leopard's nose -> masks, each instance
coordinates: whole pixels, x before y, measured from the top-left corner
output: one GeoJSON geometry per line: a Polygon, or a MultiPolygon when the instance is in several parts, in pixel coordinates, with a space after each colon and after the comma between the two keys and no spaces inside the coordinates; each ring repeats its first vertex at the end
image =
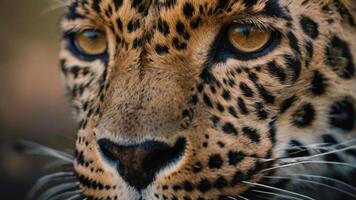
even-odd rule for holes
{"type": "Polygon", "coordinates": [[[107,139],[100,139],[98,142],[102,154],[108,162],[113,164],[117,169],[121,177],[125,180],[127,184],[139,191],[144,189],[153,182],[157,173],[169,165],[176,163],[182,158],[186,145],[186,138],[179,138],[172,147],[166,143],[150,140],[139,144],[129,145],[122,145],[116,144],[107,139]]]}

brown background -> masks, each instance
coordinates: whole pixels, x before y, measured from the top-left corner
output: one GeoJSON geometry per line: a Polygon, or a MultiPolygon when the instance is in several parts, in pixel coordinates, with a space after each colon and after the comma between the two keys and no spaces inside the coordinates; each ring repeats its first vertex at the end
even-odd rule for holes
{"type": "Polygon", "coordinates": [[[25,155],[15,150],[14,145],[19,139],[26,139],[60,149],[66,149],[74,146],[75,127],[70,108],[64,96],[60,80],[58,62],[58,42],[60,37],[58,29],[60,16],[64,9],[53,9],[66,0],[0,0],[0,200],[23,200],[32,183],[41,175],[47,172],[43,164],[49,160],[38,156],[25,155]]]}

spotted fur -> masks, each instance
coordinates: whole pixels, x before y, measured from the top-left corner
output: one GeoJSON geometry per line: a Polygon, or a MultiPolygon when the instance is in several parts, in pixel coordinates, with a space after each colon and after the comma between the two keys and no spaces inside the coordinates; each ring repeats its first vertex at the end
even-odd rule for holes
{"type": "Polygon", "coordinates": [[[356,86],[355,63],[356,50],[354,1],[290,0],[124,0],[68,0],[68,10],[61,23],[63,34],[60,57],[64,82],[69,98],[75,109],[79,125],[74,166],[77,179],[80,183],[81,199],[164,200],[259,199],[263,197],[271,199],[356,199],[356,190],[350,186],[355,183],[350,174],[355,174],[356,154],[354,147],[356,131],[356,86]],[[251,59],[245,58],[230,52],[224,47],[225,27],[234,21],[256,24],[276,30],[282,35],[278,44],[263,56],[251,59]],[[144,157],[126,158],[134,165],[124,165],[122,171],[106,157],[98,143],[104,140],[120,145],[135,145],[149,141],[167,144],[171,148],[176,148],[173,161],[168,164],[143,162],[143,167],[149,175],[133,180],[135,175],[129,175],[124,171],[137,167],[133,164],[144,157]],[[93,59],[81,56],[71,50],[66,34],[89,27],[105,31],[108,39],[108,50],[105,56],[93,59]],[[339,183],[330,180],[336,177],[339,183]],[[327,184],[329,188],[319,184],[327,184]]]}

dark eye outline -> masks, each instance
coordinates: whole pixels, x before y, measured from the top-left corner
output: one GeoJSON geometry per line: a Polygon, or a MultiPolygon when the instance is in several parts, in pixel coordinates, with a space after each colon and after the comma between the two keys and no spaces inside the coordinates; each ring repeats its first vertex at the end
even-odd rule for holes
{"type": "Polygon", "coordinates": [[[102,60],[107,60],[108,56],[108,43],[106,49],[103,53],[97,54],[89,54],[82,50],[80,46],[77,43],[76,38],[77,34],[78,34],[89,31],[93,32],[97,32],[102,34],[106,34],[104,32],[94,29],[84,29],[86,30],[78,31],[71,31],[67,32],[64,34],[64,38],[67,39],[68,43],[68,49],[80,59],[83,60],[87,61],[102,60]]]}
{"type": "Polygon", "coordinates": [[[255,51],[251,52],[247,52],[237,49],[231,42],[229,38],[228,32],[231,27],[239,25],[245,26],[249,26],[254,27],[254,25],[250,24],[243,24],[234,22],[223,27],[214,43],[213,48],[214,53],[212,55],[214,56],[213,60],[220,62],[224,62],[229,58],[233,58],[244,61],[255,59],[266,55],[270,52],[280,43],[282,34],[276,30],[271,30],[271,36],[268,42],[259,49],[255,51]]]}

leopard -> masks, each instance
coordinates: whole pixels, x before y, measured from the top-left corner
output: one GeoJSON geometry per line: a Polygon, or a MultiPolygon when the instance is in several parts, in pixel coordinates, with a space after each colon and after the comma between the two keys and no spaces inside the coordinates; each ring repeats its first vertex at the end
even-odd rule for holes
{"type": "Polygon", "coordinates": [[[356,82],[355,67],[356,47],[356,3],[351,0],[63,0],[66,11],[61,19],[60,70],[64,87],[78,124],[74,155],[61,155],[68,160],[69,171],[53,174],[42,179],[42,185],[48,185],[54,178],[62,180],[36,195],[39,200],[193,200],[324,199],[356,199],[356,82]]]}

